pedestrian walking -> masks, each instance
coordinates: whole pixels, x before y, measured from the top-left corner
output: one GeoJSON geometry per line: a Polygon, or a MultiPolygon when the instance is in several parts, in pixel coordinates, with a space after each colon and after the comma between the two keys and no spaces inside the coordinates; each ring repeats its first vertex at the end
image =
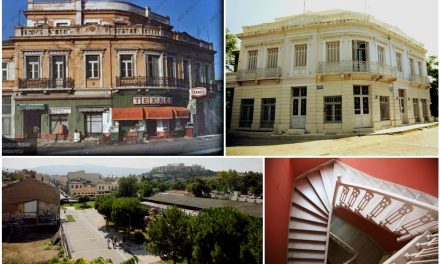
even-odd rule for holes
{"type": "Polygon", "coordinates": [[[116,239],[116,235],[113,240],[113,248],[117,248],[115,246],[117,238],[116,239]]]}
{"type": "Polygon", "coordinates": [[[109,250],[110,248],[110,242],[111,242],[110,238],[107,239],[108,245],[109,250]]]}

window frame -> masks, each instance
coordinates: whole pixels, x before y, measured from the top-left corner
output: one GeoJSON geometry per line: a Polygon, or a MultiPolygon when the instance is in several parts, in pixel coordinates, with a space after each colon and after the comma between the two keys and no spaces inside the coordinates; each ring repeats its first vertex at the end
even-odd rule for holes
{"type": "Polygon", "coordinates": [[[335,64],[340,63],[340,41],[338,40],[334,40],[336,41],[330,41],[326,42],[326,62],[330,64],[335,64]],[[333,46],[333,47],[331,46],[332,44],[333,46]]]}
{"type": "Polygon", "coordinates": [[[25,70],[26,79],[31,80],[36,80],[41,79],[41,56],[39,55],[27,55],[25,56],[25,60],[26,72],[25,70]],[[30,57],[31,58],[37,58],[37,62],[29,62],[30,57]],[[30,74],[31,73],[32,78],[29,78],[29,72],[30,74]],[[35,73],[37,73],[37,77],[35,79],[35,73]],[[30,72],[28,71],[30,68],[30,72]]]}
{"type": "Polygon", "coordinates": [[[9,62],[2,62],[2,81],[7,81],[9,80],[8,76],[9,72],[8,71],[9,62]],[[7,67],[4,67],[5,66],[7,67]]]}
{"type": "Polygon", "coordinates": [[[307,67],[307,43],[302,43],[300,44],[295,44],[294,47],[294,52],[295,58],[294,63],[294,67],[299,68],[303,68],[307,67]],[[299,48],[305,48],[301,50],[299,48]]]}
{"type": "Polygon", "coordinates": [[[251,98],[245,98],[240,100],[240,106],[239,126],[240,127],[247,128],[251,128],[253,123],[253,119],[255,103],[255,99],[251,98]]]}
{"type": "Polygon", "coordinates": [[[398,52],[396,52],[396,69],[397,71],[402,73],[403,72],[402,59],[402,53],[398,52]]]}
{"type": "Polygon", "coordinates": [[[251,71],[255,71],[257,69],[258,59],[258,50],[256,49],[252,50],[249,50],[248,53],[248,65],[247,70],[251,71]]]}
{"type": "Polygon", "coordinates": [[[324,123],[330,123],[330,124],[334,123],[339,124],[337,123],[342,123],[343,114],[342,109],[342,95],[336,95],[334,96],[324,96],[324,101],[323,99],[324,107],[324,123]],[[331,115],[331,120],[327,120],[327,110],[330,105],[331,115]],[[339,108],[340,113],[339,120],[337,120],[336,111],[336,106],[339,105],[340,109],[339,108]],[[334,102],[329,102],[331,101],[326,99],[334,99],[334,102]]]}
{"type": "Polygon", "coordinates": [[[387,121],[391,120],[390,117],[390,97],[388,96],[379,96],[379,100],[380,116],[380,120],[383,121],[387,121]],[[385,108],[387,109],[384,109],[385,108]]]}
{"type": "Polygon", "coordinates": [[[279,49],[278,47],[270,47],[272,48],[267,48],[267,59],[266,68],[270,69],[274,69],[278,67],[278,63],[279,49]]]}
{"type": "Polygon", "coordinates": [[[275,122],[276,114],[276,99],[277,98],[274,97],[270,98],[261,98],[261,103],[260,124],[260,128],[266,128],[273,129],[273,127],[275,122]],[[267,110],[267,118],[265,119],[264,117],[266,113],[267,110]]]}
{"type": "Polygon", "coordinates": [[[101,71],[100,54],[85,54],[86,74],[86,80],[95,79],[99,79],[101,78],[100,69],[101,71]],[[89,60],[88,57],[93,57],[91,56],[96,56],[96,60],[89,60]],[[92,75],[90,77],[89,74],[89,64],[90,66],[92,75]],[[93,65],[97,65],[96,71],[98,76],[95,76],[95,66],[93,65]]]}
{"type": "Polygon", "coordinates": [[[135,76],[134,61],[134,54],[130,53],[120,53],[119,56],[119,77],[124,78],[131,78],[135,76]],[[125,56],[129,56],[130,57],[129,61],[128,59],[124,59],[125,56]]]}

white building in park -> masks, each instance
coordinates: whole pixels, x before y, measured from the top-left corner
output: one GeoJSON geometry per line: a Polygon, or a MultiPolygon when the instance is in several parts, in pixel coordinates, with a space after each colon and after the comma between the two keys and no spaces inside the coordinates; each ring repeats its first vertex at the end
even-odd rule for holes
{"type": "Polygon", "coordinates": [[[430,110],[430,85],[427,73],[425,56],[427,51],[422,44],[408,36],[396,27],[382,22],[369,15],[349,11],[333,10],[335,11],[316,12],[286,17],[278,18],[273,22],[243,27],[243,32],[237,35],[241,40],[241,45],[237,72],[227,75],[227,88],[234,88],[231,121],[230,127],[232,131],[246,130],[271,131],[278,134],[287,133],[299,134],[308,133],[366,133],[385,128],[432,121],[430,110]]]}

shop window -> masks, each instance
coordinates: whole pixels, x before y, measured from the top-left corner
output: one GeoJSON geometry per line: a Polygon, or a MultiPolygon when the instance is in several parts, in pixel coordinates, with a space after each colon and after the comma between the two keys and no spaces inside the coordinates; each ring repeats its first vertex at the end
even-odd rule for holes
{"type": "Polygon", "coordinates": [[[100,68],[99,59],[99,55],[86,55],[86,77],[87,79],[100,78],[99,73],[100,71],[99,66],[100,68]]]}
{"type": "Polygon", "coordinates": [[[327,96],[325,97],[324,98],[324,107],[325,117],[324,122],[327,123],[341,123],[342,121],[342,96],[327,96]]]}
{"type": "Polygon", "coordinates": [[[131,54],[123,54],[125,55],[120,55],[120,77],[133,77],[133,55],[131,54]]]}
{"type": "Polygon", "coordinates": [[[38,56],[26,56],[26,73],[27,79],[39,79],[40,77],[40,57],[38,56]]]}
{"type": "Polygon", "coordinates": [[[63,125],[66,131],[64,131],[64,135],[65,134],[67,133],[68,125],[68,115],[50,115],[50,133],[53,134],[55,133],[55,130],[58,124],[59,124],[63,125]]]}
{"type": "Polygon", "coordinates": [[[387,96],[380,96],[380,113],[381,121],[390,120],[390,114],[389,97],[387,96]]]}
{"type": "Polygon", "coordinates": [[[103,130],[103,124],[102,113],[91,113],[85,115],[86,129],[86,131],[87,135],[100,134],[102,134],[103,130]]]}
{"type": "Polygon", "coordinates": [[[276,101],[276,98],[264,98],[262,99],[261,118],[261,128],[273,128],[274,121],[275,117],[276,101]]]}
{"type": "Polygon", "coordinates": [[[240,117],[239,126],[242,127],[246,127],[250,128],[252,125],[253,119],[254,99],[242,99],[241,102],[240,113],[240,117]]]}

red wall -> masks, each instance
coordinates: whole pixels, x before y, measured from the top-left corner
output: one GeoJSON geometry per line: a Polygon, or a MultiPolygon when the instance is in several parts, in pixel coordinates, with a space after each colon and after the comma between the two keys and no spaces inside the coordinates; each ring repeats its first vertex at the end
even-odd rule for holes
{"type": "MultiPolygon", "coordinates": [[[[307,158],[283,159],[265,158],[265,259],[266,263],[285,263],[287,256],[288,227],[291,198],[292,185],[295,177],[331,159],[329,158],[307,158]]],[[[396,183],[425,192],[434,196],[438,197],[438,159],[407,158],[342,158],[337,159],[348,165],[372,176],[396,183]]]]}

